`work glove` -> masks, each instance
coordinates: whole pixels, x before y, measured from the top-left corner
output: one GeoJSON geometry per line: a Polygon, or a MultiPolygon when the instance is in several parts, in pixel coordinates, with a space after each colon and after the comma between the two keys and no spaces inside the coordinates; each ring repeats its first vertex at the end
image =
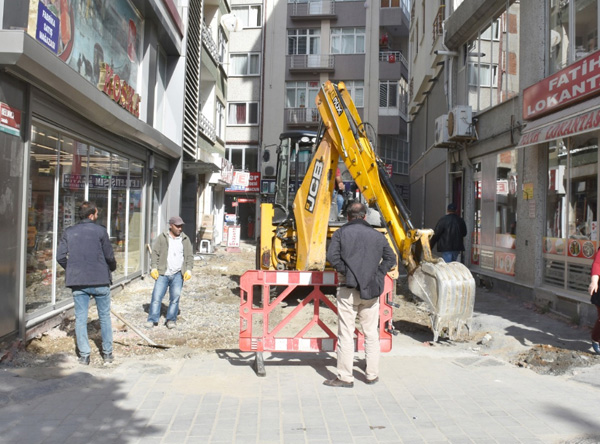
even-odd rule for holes
{"type": "Polygon", "coordinates": [[[157,269],[152,269],[150,273],[151,277],[155,280],[157,280],[159,276],[159,273],[157,269]]]}
{"type": "Polygon", "coordinates": [[[184,281],[188,281],[192,277],[191,272],[192,271],[188,270],[184,273],[183,277],[184,281]]]}

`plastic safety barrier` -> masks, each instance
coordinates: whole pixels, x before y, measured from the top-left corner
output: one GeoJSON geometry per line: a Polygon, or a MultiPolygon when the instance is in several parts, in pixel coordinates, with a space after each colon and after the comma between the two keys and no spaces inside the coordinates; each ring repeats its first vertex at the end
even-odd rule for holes
{"type": "MultiPolygon", "coordinates": [[[[335,292],[338,281],[336,272],[332,271],[317,272],[252,270],[245,272],[240,281],[240,323],[239,346],[241,351],[258,352],[334,352],[337,342],[337,331],[333,333],[332,329],[337,330],[337,309],[335,302],[335,292]],[[275,311],[286,298],[289,302],[288,309],[297,302],[296,306],[280,320],[281,310],[276,316],[275,311]],[[324,308],[332,319],[331,310],[335,316],[336,327],[331,328],[321,319],[325,315],[324,308]],[[312,314],[306,323],[300,318],[312,309],[312,314]]],[[[381,352],[389,352],[392,347],[392,316],[393,280],[386,275],[384,289],[380,299],[380,318],[379,323],[381,352]]],[[[356,328],[355,349],[359,351],[364,350],[364,335],[356,328]]]]}

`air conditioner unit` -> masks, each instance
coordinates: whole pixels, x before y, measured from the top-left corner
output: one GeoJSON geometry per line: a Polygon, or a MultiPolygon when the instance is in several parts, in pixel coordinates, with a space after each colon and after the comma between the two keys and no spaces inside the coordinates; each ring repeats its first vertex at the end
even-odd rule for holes
{"type": "Polygon", "coordinates": [[[445,114],[440,116],[435,119],[435,133],[434,146],[443,146],[449,142],[448,128],[447,121],[449,115],[445,114]]]}
{"type": "Polygon", "coordinates": [[[457,106],[448,113],[448,132],[449,140],[453,141],[460,140],[471,140],[475,138],[475,133],[472,121],[472,111],[470,106],[457,106]]]}

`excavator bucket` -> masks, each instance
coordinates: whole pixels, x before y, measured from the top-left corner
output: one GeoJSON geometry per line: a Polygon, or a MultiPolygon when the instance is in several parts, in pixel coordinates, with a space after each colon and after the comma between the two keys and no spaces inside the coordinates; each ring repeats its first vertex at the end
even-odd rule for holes
{"type": "Polygon", "coordinates": [[[438,340],[439,335],[446,330],[449,339],[454,339],[461,331],[465,327],[470,330],[475,298],[475,281],[469,269],[461,263],[457,262],[446,263],[442,260],[436,263],[424,262],[419,266],[409,278],[409,287],[410,291],[429,305],[432,330],[434,334],[434,343],[438,340]]]}

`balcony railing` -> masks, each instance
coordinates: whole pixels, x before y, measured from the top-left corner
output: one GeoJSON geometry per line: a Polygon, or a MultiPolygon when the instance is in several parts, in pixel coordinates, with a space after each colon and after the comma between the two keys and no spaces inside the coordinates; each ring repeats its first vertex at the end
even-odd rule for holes
{"type": "Polygon", "coordinates": [[[214,125],[200,112],[199,121],[199,129],[200,133],[214,143],[216,142],[216,134],[214,125]]]}
{"type": "Polygon", "coordinates": [[[383,62],[396,63],[402,63],[405,67],[409,67],[407,61],[403,55],[401,51],[385,50],[379,51],[379,61],[383,62]]]}
{"type": "Polygon", "coordinates": [[[440,5],[437,13],[433,23],[433,44],[434,46],[438,37],[442,36],[443,32],[443,25],[444,17],[445,5],[440,5]]]}
{"type": "Polygon", "coordinates": [[[320,116],[317,108],[285,108],[285,120],[288,125],[317,125],[319,121],[320,116]]]}
{"type": "Polygon", "coordinates": [[[311,55],[290,55],[290,69],[296,69],[307,70],[311,69],[324,70],[334,70],[334,55],[321,55],[323,54],[316,55],[311,54],[311,55]]]}
{"type": "Polygon", "coordinates": [[[327,1],[315,2],[294,2],[292,10],[292,17],[297,16],[330,16],[335,14],[335,1],[327,1]]]}
{"type": "Polygon", "coordinates": [[[211,29],[203,22],[202,31],[202,41],[204,45],[207,49],[210,55],[216,63],[222,63],[219,53],[218,48],[212,37],[211,29]]]}

